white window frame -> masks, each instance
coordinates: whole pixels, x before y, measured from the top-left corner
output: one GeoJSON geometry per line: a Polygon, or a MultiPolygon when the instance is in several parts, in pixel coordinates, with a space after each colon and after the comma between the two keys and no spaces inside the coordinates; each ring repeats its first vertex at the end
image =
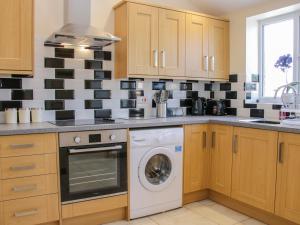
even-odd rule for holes
{"type": "Polygon", "coordinates": [[[294,81],[300,81],[300,73],[299,75],[300,69],[300,26],[300,11],[273,17],[267,19],[261,20],[258,23],[259,29],[258,36],[259,34],[258,49],[258,55],[259,53],[258,60],[258,70],[260,75],[259,96],[259,102],[262,103],[281,103],[281,101],[280,96],[275,99],[274,97],[264,97],[263,95],[264,81],[264,77],[263,70],[264,72],[263,61],[264,55],[263,46],[264,34],[263,29],[265,25],[267,25],[278,22],[290,19],[294,19],[294,41],[293,64],[294,68],[293,66],[294,81]]]}

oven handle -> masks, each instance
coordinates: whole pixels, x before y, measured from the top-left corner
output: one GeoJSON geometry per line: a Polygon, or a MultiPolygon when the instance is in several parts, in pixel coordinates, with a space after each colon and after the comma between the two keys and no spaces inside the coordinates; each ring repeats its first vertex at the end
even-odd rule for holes
{"type": "Polygon", "coordinates": [[[118,145],[109,147],[94,148],[78,149],[70,149],[69,152],[71,154],[84,153],[99,152],[103,151],[116,150],[121,150],[123,147],[121,145],[118,145]]]}

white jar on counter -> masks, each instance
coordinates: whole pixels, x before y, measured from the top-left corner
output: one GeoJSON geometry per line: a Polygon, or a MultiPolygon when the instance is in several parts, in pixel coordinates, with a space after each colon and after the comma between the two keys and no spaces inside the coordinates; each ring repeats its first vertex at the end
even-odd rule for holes
{"type": "Polygon", "coordinates": [[[34,123],[38,123],[43,122],[43,109],[41,108],[32,108],[31,111],[32,122],[34,123]]]}
{"type": "Polygon", "coordinates": [[[7,124],[17,124],[17,120],[18,116],[16,115],[18,115],[17,110],[16,108],[7,108],[9,109],[5,109],[5,120],[7,124]]]}
{"type": "Polygon", "coordinates": [[[23,108],[18,110],[19,112],[19,123],[25,124],[30,123],[30,109],[28,108],[23,108]]]}

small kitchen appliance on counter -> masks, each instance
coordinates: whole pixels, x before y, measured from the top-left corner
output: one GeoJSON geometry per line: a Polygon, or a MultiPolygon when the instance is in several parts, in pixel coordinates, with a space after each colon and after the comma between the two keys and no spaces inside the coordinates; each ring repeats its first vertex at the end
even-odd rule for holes
{"type": "Polygon", "coordinates": [[[223,116],[225,115],[225,111],[226,107],[224,101],[220,100],[208,100],[207,103],[207,115],[219,116],[223,116]]]}
{"type": "Polygon", "coordinates": [[[157,117],[160,118],[166,118],[167,116],[167,101],[169,97],[169,91],[163,90],[159,91],[154,94],[154,100],[156,104],[157,113],[157,117]]]}
{"type": "Polygon", "coordinates": [[[207,100],[204,98],[198,97],[200,98],[196,98],[192,99],[192,115],[198,116],[205,115],[206,113],[207,100]]]}

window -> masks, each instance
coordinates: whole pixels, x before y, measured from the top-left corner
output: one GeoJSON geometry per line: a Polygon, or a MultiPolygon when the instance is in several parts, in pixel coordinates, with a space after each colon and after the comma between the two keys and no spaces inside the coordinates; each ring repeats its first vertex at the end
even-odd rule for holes
{"type": "Polygon", "coordinates": [[[274,99],[275,91],[278,87],[294,81],[299,81],[298,69],[299,65],[298,59],[299,37],[299,12],[260,21],[259,56],[259,70],[262,78],[260,88],[260,99],[262,102],[274,99]]]}

